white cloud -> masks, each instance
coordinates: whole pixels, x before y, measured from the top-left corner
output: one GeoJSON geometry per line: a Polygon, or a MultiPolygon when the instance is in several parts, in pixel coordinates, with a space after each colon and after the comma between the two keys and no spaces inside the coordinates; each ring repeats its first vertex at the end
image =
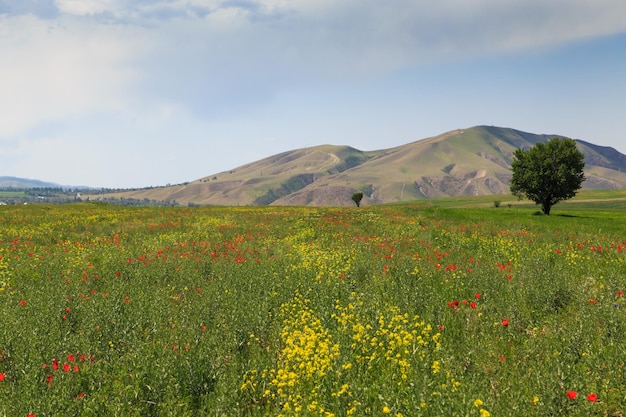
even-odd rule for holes
{"type": "Polygon", "coordinates": [[[73,15],[84,16],[97,14],[107,12],[117,12],[126,8],[128,2],[123,0],[55,0],[55,3],[60,12],[73,15]]]}
{"type": "Polygon", "coordinates": [[[54,0],[60,16],[37,19],[36,14],[0,15],[0,112],[3,116],[0,137],[22,135],[43,124],[61,121],[66,123],[99,113],[116,113],[120,119],[139,119],[141,123],[154,126],[172,115],[208,119],[226,114],[238,115],[286,90],[304,88],[328,82],[338,83],[384,76],[389,72],[447,60],[467,59],[534,48],[550,47],[561,43],[626,31],[626,2],[622,0],[393,0],[134,0],[54,0]]]}
{"type": "Polygon", "coordinates": [[[13,135],[42,123],[99,111],[107,111],[124,106],[124,90],[136,75],[128,60],[135,52],[132,38],[112,27],[91,27],[87,24],[70,20],[50,22],[30,16],[21,16],[12,18],[0,17],[1,32],[0,37],[0,48],[2,52],[0,71],[0,112],[3,116],[3,122],[0,126],[0,137],[13,135]]]}
{"type": "Polygon", "coordinates": [[[623,32],[626,28],[626,21],[620,17],[626,15],[626,3],[619,0],[600,0],[591,2],[584,0],[554,0],[549,2],[538,0],[522,0],[502,2],[495,0],[482,0],[473,2],[461,2],[464,6],[432,10],[438,15],[435,19],[445,24],[442,31],[438,34],[440,39],[452,46],[452,50],[460,51],[464,50],[470,54],[484,52],[515,52],[521,49],[550,46],[565,42],[623,32]]]}
{"type": "MultiPolygon", "coordinates": [[[[267,99],[277,91],[328,82],[348,82],[382,76],[389,72],[432,63],[551,47],[565,42],[626,31],[626,3],[622,0],[553,0],[549,2],[534,0],[442,0],[437,2],[406,0],[383,2],[376,0],[269,0],[249,1],[243,0],[197,1],[158,2],[162,10],[180,11],[193,6],[206,11],[203,16],[174,14],[175,18],[160,20],[152,31],[142,66],[150,78],[147,87],[152,97],[184,102],[187,106],[209,115],[217,109],[224,109],[236,102],[241,104],[267,99]]],[[[146,5],[136,7],[145,11],[146,5]]]]}
{"type": "Polygon", "coordinates": [[[553,0],[549,2],[542,0],[442,0],[437,2],[408,0],[381,2],[377,0],[344,0],[340,2],[327,0],[260,0],[256,2],[224,1],[206,17],[211,28],[196,27],[204,35],[206,52],[213,53],[223,45],[232,48],[231,54],[252,57],[248,65],[267,65],[281,70],[301,72],[306,79],[313,74],[346,78],[379,75],[409,66],[416,66],[444,60],[465,59],[492,54],[509,53],[539,47],[548,47],[575,40],[626,31],[626,3],[622,0],[553,0]]]}

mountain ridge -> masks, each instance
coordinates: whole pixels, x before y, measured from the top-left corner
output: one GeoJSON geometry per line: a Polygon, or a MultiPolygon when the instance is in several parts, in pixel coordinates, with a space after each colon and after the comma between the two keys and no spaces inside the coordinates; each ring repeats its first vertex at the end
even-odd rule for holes
{"type": "MultiPolygon", "coordinates": [[[[503,194],[509,193],[510,167],[514,151],[519,148],[526,148],[562,135],[548,134],[536,134],[514,129],[491,126],[477,126],[465,129],[458,129],[391,148],[368,151],[363,151],[349,146],[321,145],[287,151],[243,165],[234,169],[217,173],[183,184],[93,196],[98,199],[125,198],[173,201],[183,204],[230,205],[287,205],[346,206],[354,204],[350,197],[355,192],[364,192],[363,205],[412,200],[460,196],[503,194]]],[[[612,148],[577,139],[577,146],[585,156],[587,181],[582,184],[585,189],[626,189],[626,156],[612,148]]]]}
{"type": "Polygon", "coordinates": [[[23,178],[11,176],[0,176],[0,188],[13,188],[18,189],[41,188],[52,188],[75,189],[87,189],[92,188],[87,186],[73,186],[63,185],[51,182],[41,180],[37,179],[23,178]]]}

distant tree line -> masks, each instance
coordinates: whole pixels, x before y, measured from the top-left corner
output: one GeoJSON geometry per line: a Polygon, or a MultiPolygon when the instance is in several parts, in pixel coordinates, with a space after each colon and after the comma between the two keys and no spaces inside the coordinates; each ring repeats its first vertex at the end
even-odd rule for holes
{"type": "Polygon", "coordinates": [[[160,200],[162,201],[146,198],[142,199],[126,198],[122,197],[118,198],[112,197],[106,197],[108,198],[99,199],[98,202],[108,203],[109,204],[121,206],[164,206],[168,207],[181,206],[176,200],[160,200]]]}
{"type": "MultiPolygon", "coordinates": [[[[81,189],[73,189],[50,187],[18,188],[12,187],[0,187],[0,205],[46,204],[65,204],[79,202],[90,202],[90,195],[101,194],[97,191],[81,189]]],[[[175,200],[158,201],[145,198],[143,199],[107,197],[97,201],[111,204],[125,206],[179,206],[180,204],[175,200]]]]}
{"type": "Polygon", "coordinates": [[[6,205],[27,204],[59,204],[73,202],[77,201],[78,192],[72,189],[40,187],[28,188],[4,187],[0,187],[0,204],[6,205]]]}
{"type": "Polygon", "coordinates": [[[150,190],[164,188],[174,186],[184,186],[189,184],[189,182],[185,182],[178,184],[168,184],[161,186],[148,186],[144,187],[124,188],[104,188],[94,189],[90,188],[83,191],[87,194],[91,194],[96,195],[114,193],[130,191],[135,191],[150,190]]]}

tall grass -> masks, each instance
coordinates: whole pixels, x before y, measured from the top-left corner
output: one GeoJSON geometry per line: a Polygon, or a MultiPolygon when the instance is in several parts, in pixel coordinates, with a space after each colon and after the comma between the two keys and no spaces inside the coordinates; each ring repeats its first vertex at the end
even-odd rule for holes
{"type": "Polygon", "coordinates": [[[623,295],[626,290],[626,214],[608,206],[600,212],[572,205],[549,216],[533,216],[534,208],[494,208],[454,209],[428,205],[402,205],[361,208],[126,208],[88,204],[61,206],[0,207],[0,415],[15,416],[113,416],[418,415],[620,416],[626,414],[626,312],[623,295]]]}

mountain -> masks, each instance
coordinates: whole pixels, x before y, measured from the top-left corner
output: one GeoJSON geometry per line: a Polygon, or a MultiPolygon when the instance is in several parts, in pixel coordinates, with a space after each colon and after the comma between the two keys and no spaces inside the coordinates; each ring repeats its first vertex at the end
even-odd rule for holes
{"type": "MultiPolygon", "coordinates": [[[[350,198],[354,192],[364,192],[363,205],[421,199],[460,196],[502,194],[509,193],[510,167],[514,151],[519,148],[528,148],[539,142],[545,142],[560,135],[542,135],[524,132],[513,129],[488,126],[478,126],[448,132],[438,136],[420,140],[392,148],[373,151],[363,151],[347,146],[323,145],[284,152],[228,171],[215,174],[184,184],[101,195],[96,198],[125,198],[173,201],[183,204],[244,205],[284,205],[345,206],[354,204],[350,198]]],[[[587,179],[583,184],[583,189],[626,189],[626,156],[612,148],[599,146],[577,139],[577,146],[585,156],[585,174],[587,179]]]]}
{"type": "Polygon", "coordinates": [[[21,178],[9,176],[0,176],[0,188],[17,188],[21,189],[32,188],[57,188],[62,186],[57,184],[34,179],[21,178]]]}
{"type": "Polygon", "coordinates": [[[84,186],[72,186],[62,185],[50,182],[43,181],[36,179],[31,179],[21,178],[9,176],[0,176],[0,188],[13,188],[17,189],[40,188],[54,188],[77,189],[87,189],[90,187],[84,186]]]}

